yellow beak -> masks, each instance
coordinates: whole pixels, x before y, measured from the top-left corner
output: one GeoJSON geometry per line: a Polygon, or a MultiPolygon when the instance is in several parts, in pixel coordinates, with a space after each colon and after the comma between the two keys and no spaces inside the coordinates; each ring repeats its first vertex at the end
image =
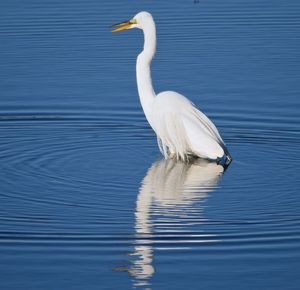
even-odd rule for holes
{"type": "Polygon", "coordinates": [[[132,20],[125,21],[112,25],[112,27],[119,27],[111,31],[113,32],[117,32],[128,29],[134,24],[136,24],[136,20],[132,19],[132,20]]]}

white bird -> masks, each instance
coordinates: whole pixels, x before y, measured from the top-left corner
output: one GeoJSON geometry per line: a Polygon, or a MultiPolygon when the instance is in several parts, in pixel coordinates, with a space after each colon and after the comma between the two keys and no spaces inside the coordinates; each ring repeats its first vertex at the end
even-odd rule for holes
{"type": "Polygon", "coordinates": [[[227,165],[231,162],[232,158],[227,149],[216,127],[209,118],[194,106],[194,104],[181,94],[171,91],[162,92],[156,95],[153,88],[152,83],[150,65],[156,51],[156,30],[155,23],[150,13],[146,12],[140,12],[134,16],[131,20],[118,23],[112,26],[117,27],[113,32],[134,28],[138,28],[144,31],[144,48],[137,58],[136,68],[137,86],[141,104],[145,115],[150,125],[156,133],[160,151],[166,159],[175,157],[176,159],[189,160],[190,156],[198,157],[216,161],[222,164],[227,165]]]}

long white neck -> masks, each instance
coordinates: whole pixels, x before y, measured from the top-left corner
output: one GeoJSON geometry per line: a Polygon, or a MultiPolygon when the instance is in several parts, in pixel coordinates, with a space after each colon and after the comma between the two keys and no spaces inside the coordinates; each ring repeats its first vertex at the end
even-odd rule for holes
{"type": "Polygon", "coordinates": [[[151,62],[155,54],[156,48],[156,30],[154,20],[149,21],[148,25],[143,28],[144,38],[144,48],[137,58],[136,69],[137,83],[138,91],[142,107],[146,117],[149,123],[153,129],[153,123],[151,119],[152,105],[155,97],[155,93],[152,85],[151,72],[150,68],[151,62]]]}

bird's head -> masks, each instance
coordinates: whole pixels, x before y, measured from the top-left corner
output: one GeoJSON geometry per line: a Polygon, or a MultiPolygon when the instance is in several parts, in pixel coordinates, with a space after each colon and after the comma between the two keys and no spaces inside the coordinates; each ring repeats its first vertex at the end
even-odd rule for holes
{"type": "Polygon", "coordinates": [[[144,29],[147,25],[149,22],[153,22],[153,19],[151,14],[143,11],[144,12],[140,12],[137,14],[130,20],[125,21],[112,25],[112,27],[118,27],[111,31],[113,32],[117,32],[128,29],[135,28],[144,29]]]}

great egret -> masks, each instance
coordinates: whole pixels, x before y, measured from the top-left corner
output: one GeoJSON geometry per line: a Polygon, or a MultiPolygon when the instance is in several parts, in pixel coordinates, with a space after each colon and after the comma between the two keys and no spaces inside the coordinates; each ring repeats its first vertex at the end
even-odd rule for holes
{"type": "Polygon", "coordinates": [[[162,92],[156,95],[152,85],[150,65],[156,51],[156,30],[155,23],[150,13],[146,12],[140,12],[134,16],[131,20],[121,22],[113,25],[116,29],[111,32],[116,32],[133,28],[138,28],[144,31],[144,48],[137,58],[136,68],[136,72],[138,91],[142,107],[146,117],[150,125],[156,133],[159,149],[166,159],[174,157],[178,159],[188,160],[190,156],[194,156],[217,161],[222,164],[228,165],[232,159],[217,129],[207,116],[197,109],[194,104],[181,94],[171,91],[162,92]]]}

